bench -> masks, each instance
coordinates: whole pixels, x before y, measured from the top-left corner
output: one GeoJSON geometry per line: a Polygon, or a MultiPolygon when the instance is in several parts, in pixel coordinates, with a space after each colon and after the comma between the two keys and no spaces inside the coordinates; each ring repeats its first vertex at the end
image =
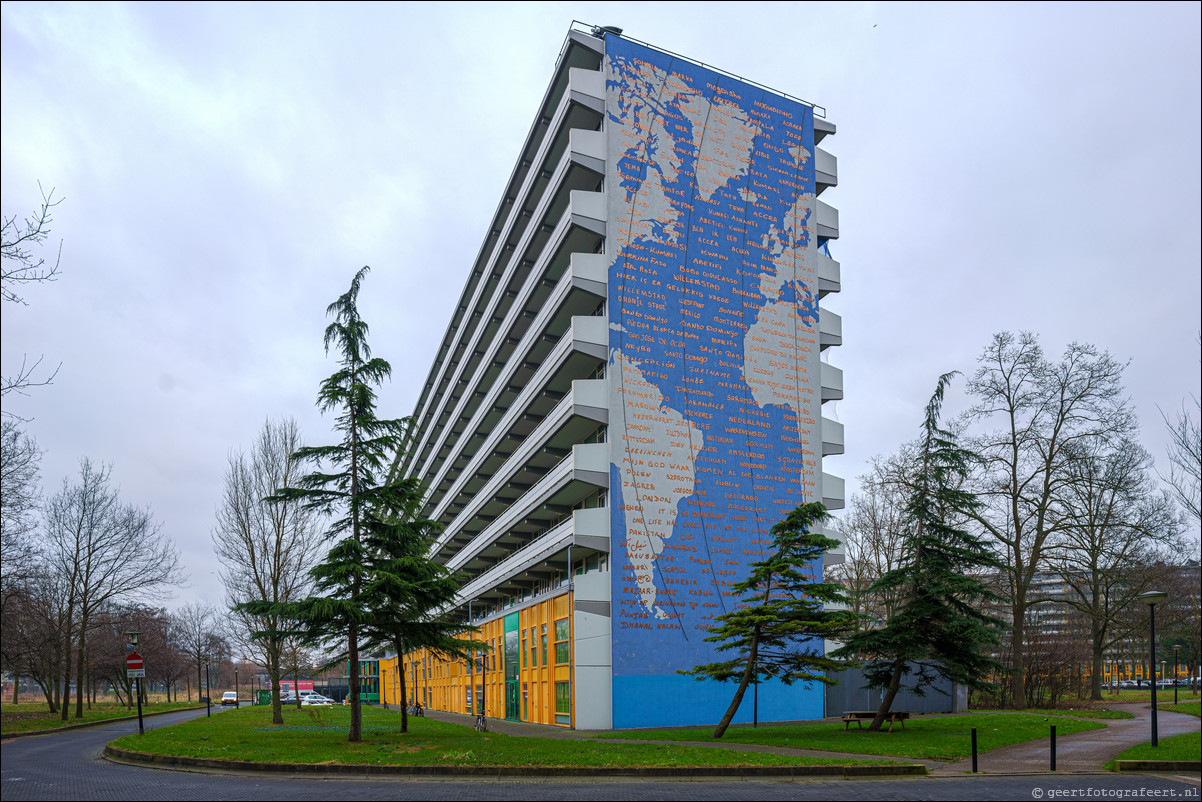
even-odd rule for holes
{"type": "MultiPolygon", "coordinates": [[[[862,730],[864,721],[873,721],[877,715],[877,711],[845,711],[841,719],[845,724],[845,731],[848,730],[850,723],[855,722],[857,723],[862,730]]],[[[889,722],[889,732],[892,732],[894,722],[900,722],[904,731],[905,726],[903,722],[910,717],[909,711],[891,711],[885,715],[885,719],[889,722]]]]}

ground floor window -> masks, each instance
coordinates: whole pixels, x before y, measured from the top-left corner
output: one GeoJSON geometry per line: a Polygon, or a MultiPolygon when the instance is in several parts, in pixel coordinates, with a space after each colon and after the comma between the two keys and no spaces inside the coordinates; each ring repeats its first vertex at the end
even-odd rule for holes
{"type": "Polygon", "coordinates": [[[569,681],[555,682],[556,723],[566,725],[570,724],[570,707],[571,703],[569,681]]]}

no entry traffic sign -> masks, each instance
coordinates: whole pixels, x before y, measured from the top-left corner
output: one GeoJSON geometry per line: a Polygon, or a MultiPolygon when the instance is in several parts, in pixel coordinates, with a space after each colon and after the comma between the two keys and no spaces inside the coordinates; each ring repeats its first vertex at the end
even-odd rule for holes
{"type": "Polygon", "coordinates": [[[142,656],[135,652],[133,652],[127,656],[126,661],[127,668],[132,670],[143,669],[144,667],[144,662],[142,656]]]}

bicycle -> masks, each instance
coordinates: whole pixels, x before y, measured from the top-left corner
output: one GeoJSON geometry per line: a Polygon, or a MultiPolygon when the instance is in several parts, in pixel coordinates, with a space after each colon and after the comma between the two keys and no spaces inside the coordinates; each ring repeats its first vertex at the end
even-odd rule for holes
{"type": "Polygon", "coordinates": [[[475,730],[478,732],[487,732],[487,726],[484,712],[482,709],[477,715],[475,725],[475,730]]]}

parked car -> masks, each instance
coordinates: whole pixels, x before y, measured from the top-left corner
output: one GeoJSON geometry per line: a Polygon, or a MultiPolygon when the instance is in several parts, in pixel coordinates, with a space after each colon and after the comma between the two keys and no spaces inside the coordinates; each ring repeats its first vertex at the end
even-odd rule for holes
{"type": "Polygon", "coordinates": [[[335,704],[333,700],[320,694],[313,692],[306,693],[302,693],[301,705],[330,705],[335,704]]]}
{"type": "Polygon", "coordinates": [[[238,697],[236,692],[228,691],[230,692],[224,692],[221,699],[221,706],[232,705],[237,705],[238,701],[238,697]]]}

